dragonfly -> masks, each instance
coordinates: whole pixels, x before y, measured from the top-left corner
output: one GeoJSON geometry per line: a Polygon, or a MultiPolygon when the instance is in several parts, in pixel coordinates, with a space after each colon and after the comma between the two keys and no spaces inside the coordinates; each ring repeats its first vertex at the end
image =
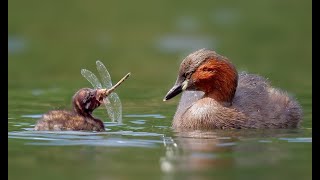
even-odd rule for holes
{"type": "Polygon", "coordinates": [[[111,77],[104,64],[99,60],[97,60],[96,63],[96,67],[101,79],[101,83],[95,74],[90,71],[86,69],[81,69],[81,73],[83,77],[87,79],[95,89],[106,89],[106,97],[103,99],[105,107],[106,107],[107,113],[110,119],[114,122],[122,123],[122,105],[119,97],[117,93],[114,92],[115,88],[119,86],[122,82],[130,76],[130,73],[128,73],[117,83],[113,86],[112,85],[111,77]]]}

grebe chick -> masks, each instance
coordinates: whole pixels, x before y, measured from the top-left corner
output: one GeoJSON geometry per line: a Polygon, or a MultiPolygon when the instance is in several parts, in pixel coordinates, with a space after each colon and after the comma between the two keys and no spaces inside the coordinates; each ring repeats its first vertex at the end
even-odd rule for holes
{"type": "Polygon", "coordinates": [[[200,49],[187,56],[181,63],[178,76],[175,84],[169,91],[165,97],[164,101],[168,100],[183,92],[176,112],[173,119],[173,128],[211,129],[272,128],[297,128],[301,122],[302,116],[302,111],[301,107],[297,101],[282,90],[272,87],[266,79],[258,75],[243,72],[238,75],[237,70],[227,58],[218,54],[214,51],[204,49],[200,49]]]}
{"type": "Polygon", "coordinates": [[[132,74],[128,73],[113,86],[109,89],[97,89],[83,88],[76,92],[72,99],[73,111],[59,110],[53,110],[43,115],[41,119],[36,124],[34,130],[75,130],[98,131],[105,131],[104,125],[102,121],[92,116],[92,112],[103,103],[105,98],[109,95],[126,79],[132,74]]]}
{"type": "Polygon", "coordinates": [[[104,125],[102,121],[92,116],[92,112],[103,103],[103,99],[106,95],[106,89],[97,89],[83,88],[76,92],[72,99],[73,111],[61,110],[53,110],[43,115],[41,119],[37,123],[34,129],[37,130],[77,130],[98,131],[104,131],[104,125]]]}

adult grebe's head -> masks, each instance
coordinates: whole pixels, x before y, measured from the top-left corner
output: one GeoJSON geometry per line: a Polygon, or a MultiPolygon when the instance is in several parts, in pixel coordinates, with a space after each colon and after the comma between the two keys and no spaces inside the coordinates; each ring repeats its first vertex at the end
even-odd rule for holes
{"type": "Polygon", "coordinates": [[[77,91],[73,97],[72,102],[73,106],[73,110],[77,113],[86,116],[91,116],[92,112],[103,103],[103,99],[106,95],[106,89],[97,89],[83,88],[78,91],[77,91]]]}
{"type": "Polygon", "coordinates": [[[180,93],[184,90],[196,90],[203,91],[205,95],[211,97],[220,102],[231,103],[235,93],[237,85],[238,77],[237,71],[233,65],[229,62],[227,58],[220,55],[213,51],[205,49],[201,49],[194,52],[187,56],[182,62],[180,66],[179,73],[175,84],[169,91],[165,97],[164,101],[168,100],[174,97],[180,93]]]}

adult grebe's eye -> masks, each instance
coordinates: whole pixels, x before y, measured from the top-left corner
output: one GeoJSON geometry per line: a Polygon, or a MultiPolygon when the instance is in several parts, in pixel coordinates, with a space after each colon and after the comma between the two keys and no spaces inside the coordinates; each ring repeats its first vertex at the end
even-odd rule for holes
{"type": "Polygon", "coordinates": [[[202,71],[210,71],[210,68],[206,67],[202,68],[202,71]]]}
{"type": "Polygon", "coordinates": [[[215,73],[217,71],[213,68],[207,67],[202,68],[202,71],[211,72],[215,73]]]}
{"type": "Polygon", "coordinates": [[[185,79],[189,79],[192,73],[193,72],[187,72],[183,74],[183,76],[185,79]]]}

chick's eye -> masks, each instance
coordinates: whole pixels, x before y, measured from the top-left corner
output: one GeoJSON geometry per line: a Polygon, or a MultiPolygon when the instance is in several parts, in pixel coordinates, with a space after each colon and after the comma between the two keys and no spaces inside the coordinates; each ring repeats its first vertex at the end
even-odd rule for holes
{"type": "Polygon", "coordinates": [[[90,100],[91,102],[91,100],[94,96],[94,94],[90,92],[86,94],[86,95],[83,99],[83,103],[88,103],[90,100]]]}
{"type": "Polygon", "coordinates": [[[84,97],[82,101],[82,103],[86,103],[90,100],[90,96],[88,95],[84,97]]]}

